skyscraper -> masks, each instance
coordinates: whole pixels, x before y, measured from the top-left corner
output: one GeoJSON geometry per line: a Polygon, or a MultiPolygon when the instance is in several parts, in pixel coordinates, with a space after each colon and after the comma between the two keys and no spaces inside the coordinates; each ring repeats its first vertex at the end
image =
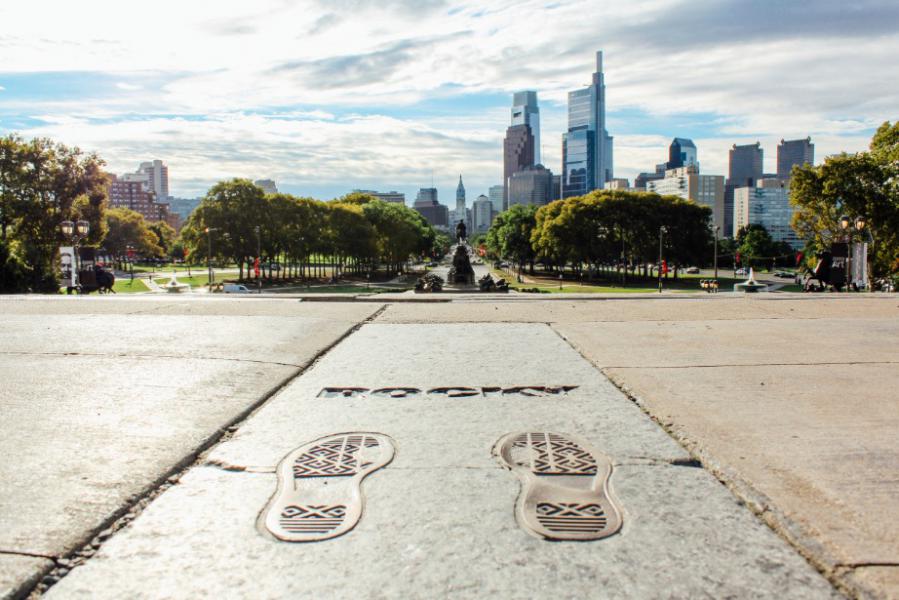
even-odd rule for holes
{"type": "Polygon", "coordinates": [[[592,83],[584,89],[568,92],[568,132],[563,135],[563,197],[580,196],[600,187],[613,178],[613,139],[606,130],[605,115],[605,88],[601,50],[596,55],[596,70],[593,74],[592,83]]]}
{"type": "Polygon", "coordinates": [[[786,141],[782,139],[777,149],[777,178],[786,180],[790,178],[792,169],[794,165],[814,164],[814,144],[811,143],[811,137],[804,139],[786,141]]]}
{"type": "Polygon", "coordinates": [[[504,142],[504,190],[502,210],[506,210],[508,206],[509,183],[512,174],[521,170],[526,167],[534,165],[534,138],[530,126],[525,124],[511,125],[507,130],[504,142]]]}
{"type": "Polygon", "coordinates": [[[692,140],[685,138],[674,138],[669,147],[669,159],[666,166],[668,170],[687,166],[699,166],[696,147],[692,140]]]}
{"type": "Polygon", "coordinates": [[[754,144],[742,145],[734,144],[729,153],[729,167],[728,182],[736,187],[754,187],[758,179],[763,178],[763,150],[758,141],[754,144]]]}
{"type": "Polygon", "coordinates": [[[466,207],[466,196],[465,189],[463,183],[461,174],[460,173],[459,181],[456,192],[456,211],[463,211],[466,207]]]}
{"type": "Polygon", "coordinates": [[[510,179],[508,207],[518,204],[523,205],[534,205],[541,206],[547,204],[553,200],[553,192],[552,188],[553,174],[541,164],[531,167],[527,167],[513,174],[510,179]]]}
{"type": "Polygon", "coordinates": [[[473,202],[472,215],[472,230],[476,233],[486,233],[489,229],[492,223],[494,213],[491,201],[485,195],[481,195],[473,202]]]}
{"type": "Polygon", "coordinates": [[[729,171],[725,189],[724,222],[723,227],[724,235],[732,234],[734,222],[734,190],[743,187],[755,187],[758,180],[763,178],[763,151],[758,141],[754,144],[742,145],[734,145],[729,153],[729,171]]]}
{"type": "Polygon", "coordinates": [[[141,163],[136,173],[130,173],[122,176],[122,181],[135,182],[141,182],[147,192],[151,192],[155,197],[156,201],[161,202],[166,201],[169,196],[168,167],[163,161],[159,159],[141,163]]]}
{"type": "Polygon", "coordinates": [[[420,188],[412,208],[417,211],[433,226],[438,229],[449,230],[449,214],[448,207],[439,203],[437,199],[437,188],[420,188]]]}
{"type": "Polygon", "coordinates": [[[488,196],[492,206],[492,210],[499,213],[503,207],[504,192],[505,188],[504,185],[496,185],[490,187],[488,190],[488,196]]]}
{"type": "Polygon", "coordinates": [[[540,163],[541,159],[539,108],[537,102],[537,91],[522,91],[514,93],[513,98],[513,105],[511,111],[511,125],[526,125],[530,126],[534,141],[534,164],[540,163]]]}

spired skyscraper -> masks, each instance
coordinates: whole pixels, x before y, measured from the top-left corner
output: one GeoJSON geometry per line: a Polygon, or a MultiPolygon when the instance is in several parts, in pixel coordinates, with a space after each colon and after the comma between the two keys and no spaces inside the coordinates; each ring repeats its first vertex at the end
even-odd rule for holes
{"type": "Polygon", "coordinates": [[[596,53],[596,71],[593,75],[592,83],[584,89],[568,92],[568,132],[563,135],[562,198],[583,195],[595,189],[602,189],[605,183],[613,179],[613,139],[606,130],[605,109],[605,89],[602,59],[602,50],[596,53]]]}

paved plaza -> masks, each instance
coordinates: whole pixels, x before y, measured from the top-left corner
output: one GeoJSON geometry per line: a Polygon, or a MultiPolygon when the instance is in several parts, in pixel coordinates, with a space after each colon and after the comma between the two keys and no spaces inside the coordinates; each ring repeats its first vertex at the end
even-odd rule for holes
{"type": "Polygon", "coordinates": [[[899,298],[891,295],[805,295],[606,297],[447,294],[430,298],[384,295],[346,301],[291,297],[0,297],[0,453],[0,599],[42,595],[52,598],[424,598],[438,597],[687,598],[897,598],[899,589],[899,298]],[[548,541],[521,526],[515,509],[522,483],[493,452],[498,440],[517,432],[553,433],[584,441],[611,461],[610,491],[621,511],[621,530],[595,541],[548,541]],[[361,517],[351,530],[328,540],[290,543],[276,538],[260,518],[278,488],[277,466],[288,453],[316,440],[352,433],[373,434],[394,453],[361,483],[361,517]]]}

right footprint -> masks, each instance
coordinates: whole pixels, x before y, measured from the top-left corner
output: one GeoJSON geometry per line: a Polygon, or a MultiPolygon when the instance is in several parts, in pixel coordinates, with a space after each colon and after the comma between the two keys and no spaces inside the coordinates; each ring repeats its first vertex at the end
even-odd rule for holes
{"type": "Polygon", "coordinates": [[[555,540],[597,540],[613,535],[620,529],[622,522],[621,512],[610,494],[608,484],[612,469],[611,461],[586,443],[568,435],[546,432],[509,433],[496,442],[492,452],[503,465],[515,472],[521,481],[522,489],[517,500],[515,510],[516,519],[525,530],[540,537],[555,540]]]}

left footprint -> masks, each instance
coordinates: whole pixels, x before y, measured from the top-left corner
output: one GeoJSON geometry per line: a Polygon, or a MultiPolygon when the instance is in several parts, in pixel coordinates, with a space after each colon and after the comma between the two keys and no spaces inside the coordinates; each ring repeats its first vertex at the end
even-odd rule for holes
{"type": "Polygon", "coordinates": [[[357,524],[363,511],[364,497],[361,490],[361,482],[366,476],[388,464],[394,456],[394,447],[390,438],[383,434],[364,432],[353,432],[327,436],[304,445],[286,455],[277,467],[278,487],[260,517],[260,525],[280,540],[292,542],[318,541],[339,536],[349,531],[357,524]]]}

